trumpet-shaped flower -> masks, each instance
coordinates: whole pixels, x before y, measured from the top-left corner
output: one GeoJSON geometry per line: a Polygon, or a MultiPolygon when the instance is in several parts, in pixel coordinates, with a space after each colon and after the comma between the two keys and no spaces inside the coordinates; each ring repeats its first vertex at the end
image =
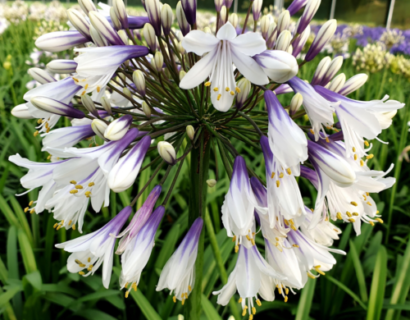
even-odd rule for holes
{"type": "Polygon", "coordinates": [[[154,238],[160,222],[164,214],[165,210],[163,206],[159,206],[145,222],[142,227],[127,245],[127,247],[121,258],[122,270],[120,278],[120,284],[121,288],[128,288],[128,285],[131,284],[126,294],[126,298],[131,289],[137,290],[137,286],[139,282],[142,271],[145,267],[151,254],[154,244],[154,238]]]}
{"type": "Polygon", "coordinates": [[[43,139],[43,148],[60,148],[71,147],[83,140],[90,137],[94,136],[95,134],[91,127],[91,124],[84,125],[74,126],[56,129],[42,135],[43,139]]]}
{"type": "Polygon", "coordinates": [[[209,78],[205,85],[211,88],[211,99],[214,106],[217,110],[224,112],[228,111],[232,105],[235,95],[238,91],[233,72],[233,63],[242,75],[254,84],[263,85],[269,82],[262,68],[251,57],[266,50],[266,45],[264,40],[260,34],[250,32],[246,34],[238,36],[235,29],[229,21],[225,25],[220,28],[216,36],[197,30],[191,31],[182,41],[182,45],[187,52],[192,52],[201,56],[205,54],[184,77],[180,83],[180,87],[184,89],[190,89],[197,86],[209,78]]]}
{"type": "Polygon", "coordinates": [[[202,230],[203,222],[202,218],[198,217],[194,222],[178,248],[167,262],[162,271],[160,277],[156,290],[160,291],[167,287],[170,290],[170,294],[175,293],[173,299],[175,303],[178,298],[183,304],[188,297],[195,283],[195,263],[197,255],[199,238],[202,230]]]}
{"type": "Polygon", "coordinates": [[[113,219],[100,229],[94,232],[60,244],[56,244],[56,247],[72,253],[67,260],[67,268],[69,272],[76,273],[85,276],[92,274],[103,264],[102,277],[103,284],[105,288],[108,288],[110,281],[112,272],[114,248],[117,235],[123,226],[133,209],[129,206],[119,212],[113,219]],[[85,269],[89,272],[81,271],[85,269]]]}

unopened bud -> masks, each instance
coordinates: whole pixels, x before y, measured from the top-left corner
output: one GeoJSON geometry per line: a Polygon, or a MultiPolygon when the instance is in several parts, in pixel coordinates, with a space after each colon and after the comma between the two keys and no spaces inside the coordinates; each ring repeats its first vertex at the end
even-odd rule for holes
{"type": "Polygon", "coordinates": [[[277,38],[277,27],[274,21],[271,24],[270,22],[269,28],[267,34],[266,44],[268,49],[272,49],[275,42],[277,38]]]}
{"type": "Polygon", "coordinates": [[[297,33],[300,34],[303,32],[310,23],[317,11],[320,5],[321,1],[322,0],[309,0],[301,17],[299,20],[297,28],[297,33]]]}
{"type": "Polygon", "coordinates": [[[290,6],[286,9],[289,10],[291,16],[292,16],[299,11],[299,10],[305,6],[308,1],[309,0],[293,0],[293,2],[289,5],[290,6]]]}
{"type": "Polygon", "coordinates": [[[286,52],[292,55],[293,51],[293,46],[291,45],[289,45],[288,50],[287,48],[286,52]]]}
{"type": "Polygon", "coordinates": [[[187,73],[183,70],[181,70],[179,74],[179,78],[181,82],[182,80],[186,74],[187,73]]]}
{"type": "Polygon", "coordinates": [[[222,22],[222,24],[224,24],[226,20],[227,13],[227,9],[225,5],[223,6],[222,7],[220,13],[220,18],[222,22]]]}
{"type": "Polygon", "coordinates": [[[288,10],[285,10],[279,15],[278,20],[277,29],[278,27],[278,32],[279,34],[283,31],[288,29],[290,24],[290,14],[288,10]]]}
{"type": "Polygon", "coordinates": [[[169,143],[164,141],[160,141],[157,146],[159,155],[163,158],[163,160],[169,164],[174,165],[176,162],[176,153],[174,147],[169,143]]]}
{"type": "Polygon", "coordinates": [[[45,97],[33,97],[30,101],[36,108],[49,113],[65,116],[73,118],[80,119],[84,118],[84,113],[81,111],[76,109],[71,106],[56,100],[45,97]]]}
{"type": "Polygon", "coordinates": [[[51,72],[57,74],[69,74],[74,73],[76,72],[77,64],[78,63],[73,60],[72,60],[55,59],[48,63],[46,67],[51,72]]]}
{"type": "Polygon", "coordinates": [[[340,89],[338,93],[345,96],[357,90],[364,85],[368,78],[368,74],[357,74],[346,81],[342,88],[340,89]]]}
{"type": "Polygon", "coordinates": [[[293,97],[290,104],[289,109],[289,113],[291,116],[294,115],[301,106],[303,103],[303,98],[301,94],[300,93],[296,93],[293,97]]]}
{"type": "Polygon", "coordinates": [[[96,7],[95,7],[93,2],[90,0],[78,0],[78,3],[83,11],[87,15],[92,11],[97,11],[96,7]]]}
{"type": "Polygon", "coordinates": [[[188,125],[186,128],[186,132],[190,140],[193,140],[195,135],[195,130],[193,126],[192,125],[188,125]]]}
{"type": "Polygon", "coordinates": [[[27,104],[21,104],[17,106],[16,106],[11,110],[11,114],[15,117],[23,119],[32,119],[34,118],[30,113],[28,109],[27,104]]]}
{"type": "Polygon", "coordinates": [[[159,51],[158,50],[155,54],[154,59],[154,63],[155,68],[159,73],[163,68],[164,59],[162,53],[159,51]]]}
{"type": "Polygon", "coordinates": [[[310,61],[319,53],[320,53],[323,48],[327,43],[333,36],[336,30],[337,26],[337,21],[334,19],[327,21],[321,28],[318,33],[305,57],[305,61],[309,62],[310,61]]]}
{"type": "Polygon", "coordinates": [[[220,12],[221,9],[224,4],[224,0],[214,0],[215,6],[216,11],[219,12],[220,12]]]}
{"type": "Polygon", "coordinates": [[[104,139],[105,139],[104,134],[108,126],[104,121],[98,119],[94,119],[91,124],[91,127],[94,133],[98,136],[104,139]]]}
{"type": "Polygon", "coordinates": [[[95,44],[99,47],[109,46],[108,45],[108,43],[92,25],[90,25],[90,35],[94,43],[95,44]]]}
{"type": "Polygon", "coordinates": [[[139,94],[143,97],[145,96],[145,77],[143,72],[139,70],[135,70],[133,73],[133,81],[139,94]]]}
{"type": "Polygon", "coordinates": [[[152,25],[148,23],[146,23],[143,29],[143,35],[146,42],[148,46],[152,52],[155,52],[156,50],[157,45],[156,44],[156,40],[155,31],[152,25]]]}
{"type": "Polygon", "coordinates": [[[84,36],[88,38],[90,38],[90,33],[89,28],[90,24],[85,18],[78,10],[72,9],[68,9],[67,12],[68,19],[75,28],[78,31],[84,36]]]}
{"type": "Polygon", "coordinates": [[[123,0],[113,0],[113,7],[116,15],[123,29],[128,29],[128,19],[125,7],[123,0]]]}
{"type": "Polygon", "coordinates": [[[343,63],[343,57],[341,56],[337,56],[339,57],[334,58],[331,62],[322,80],[319,84],[323,86],[324,86],[329,83],[329,81],[333,79],[333,78],[340,69],[343,63]]]}
{"type": "Polygon", "coordinates": [[[177,4],[176,9],[176,15],[179,27],[183,35],[184,36],[189,33],[190,29],[190,26],[186,18],[185,13],[182,7],[181,1],[180,0],[177,4]]]}
{"type": "Polygon", "coordinates": [[[217,182],[215,179],[209,179],[207,180],[206,181],[207,185],[211,188],[215,186],[217,182]]]}
{"type": "Polygon", "coordinates": [[[142,109],[145,115],[149,118],[151,117],[151,109],[148,104],[144,101],[142,103],[142,109]]]}
{"type": "Polygon", "coordinates": [[[304,47],[306,43],[309,38],[311,31],[311,29],[309,25],[308,25],[306,29],[304,30],[302,34],[298,35],[292,45],[293,47],[293,51],[292,55],[296,57],[298,56],[304,47]]]}
{"type": "Polygon", "coordinates": [[[114,141],[120,140],[127,132],[132,122],[133,118],[131,115],[125,115],[115,120],[108,125],[104,133],[104,137],[109,140],[114,141]]]}
{"type": "Polygon", "coordinates": [[[109,12],[111,20],[113,24],[115,29],[118,30],[122,29],[122,26],[117,16],[114,8],[112,7],[111,7],[109,12]]]}
{"type": "Polygon", "coordinates": [[[238,81],[237,85],[239,89],[239,93],[237,95],[236,102],[236,106],[237,108],[241,108],[247,99],[250,91],[251,89],[251,84],[249,80],[245,78],[243,78],[238,81]]]}
{"type": "Polygon", "coordinates": [[[328,89],[332,91],[337,92],[343,87],[346,81],[346,77],[344,73],[341,73],[332,80],[328,85],[328,89]]]}
{"type": "MultiPolygon", "coordinates": [[[[186,52],[185,48],[183,47],[182,42],[178,42],[177,45],[178,50],[181,54],[185,54],[186,52]]],[[[204,32],[206,32],[205,29],[204,32]]]]}
{"type": "Polygon", "coordinates": [[[173,13],[171,8],[168,4],[164,4],[161,10],[161,22],[164,35],[168,35],[170,32],[173,21],[173,13]]]}
{"type": "Polygon", "coordinates": [[[226,9],[230,9],[233,3],[233,0],[225,0],[225,6],[228,8],[226,9]]]}
{"type": "Polygon", "coordinates": [[[132,99],[132,94],[130,90],[126,87],[123,88],[123,93],[127,98],[132,99]]]}
{"type": "Polygon", "coordinates": [[[298,66],[297,61],[294,56],[286,52],[279,50],[267,50],[259,54],[254,56],[254,60],[260,65],[267,76],[274,81],[279,83],[283,83],[289,80],[295,76],[298,72],[298,66]]]}
{"type": "Polygon", "coordinates": [[[287,51],[288,48],[292,39],[292,36],[289,30],[284,30],[279,36],[277,40],[275,45],[275,49],[278,50],[287,51]]]}
{"type": "Polygon", "coordinates": [[[110,103],[108,98],[104,96],[101,99],[101,103],[106,112],[111,115],[112,113],[111,107],[111,103],[110,103]]]}
{"type": "Polygon", "coordinates": [[[187,20],[190,25],[194,25],[196,22],[196,16],[197,0],[181,0],[181,3],[184,10],[185,14],[187,20]]]}
{"type": "Polygon", "coordinates": [[[124,44],[121,39],[111,25],[107,20],[103,14],[95,11],[93,11],[89,13],[89,15],[90,21],[92,25],[98,32],[102,38],[103,38],[109,43],[113,45],[122,45],[124,44]]]}
{"type": "Polygon", "coordinates": [[[258,21],[260,17],[261,13],[262,6],[263,4],[263,0],[254,0],[252,4],[252,9],[253,17],[254,21],[258,21]]]}
{"type": "Polygon", "coordinates": [[[56,81],[56,79],[46,71],[42,69],[38,68],[30,68],[28,71],[28,73],[33,79],[41,84],[44,84],[54,82],[56,81]]]}
{"type": "Polygon", "coordinates": [[[260,28],[262,35],[262,36],[265,40],[267,39],[270,23],[269,17],[266,15],[262,17],[260,21],[260,28]]]}
{"type": "Polygon", "coordinates": [[[128,44],[129,43],[129,39],[127,33],[126,34],[125,30],[122,29],[117,32],[121,39],[124,43],[124,44],[128,44]]]}
{"type": "Polygon", "coordinates": [[[149,20],[155,31],[155,36],[160,36],[161,34],[161,23],[160,18],[161,20],[160,13],[160,2],[157,0],[145,0],[145,5],[149,20]]]}
{"type": "Polygon", "coordinates": [[[229,22],[232,24],[235,29],[237,28],[239,19],[238,20],[238,15],[235,13],[231,13],[233,14],[230,14],[229,18],[229,22]]]}
{"type": "Polygon", "coordinates": [[[82,104],[87,111],[97,117],[98,117],[98,112],[92,99],[90,96],[85,94],[81,96],[81,100],[82,104]]]}
{"type": "Polygon", "coordinates": [[[321,82],[327,71],[331,62],[331,58],[327,56],[321,60],[318,65],[314,74],[313,78],[311,82],[311,85],[315,85],[321,82]]]}

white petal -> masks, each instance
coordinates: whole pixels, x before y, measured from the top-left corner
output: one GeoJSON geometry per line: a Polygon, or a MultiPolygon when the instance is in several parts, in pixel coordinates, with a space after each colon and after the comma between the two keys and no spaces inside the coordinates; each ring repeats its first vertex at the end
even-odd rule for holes
{"type": "Polygon", "coordinates": [[[197,30],[193,30],[184,37],[182,41],[182,45],[187,52],[193,52],[198,55],[202,56],[205,53],[212,51],[219,43],[219,39],[212,34],[207,33],[197,30]]]}
{"type": "Polygon", "coordinates": [[[236,38],[237,36],[236,30],[235,29],[230,22],[227,22],[225,25],[220,28],[216,36],[217,36],[218,39],[223,40],[232,40],[236,38]]]}
{"type": "Polygon", "coordinates": [[[230,41],[234,46],[237,50],[246,55],[251,56],[258,54],[266,50],[266,43],[265,41],[260,34],[251,32],[241,35],[230,41]]]}
{"type": "Polygon", "coordinates": [[[232,55],[232,59],[234,64],[242,74],[246,78],[253,83],[257,85],[264,85],[270,82],[262,69],[259,65],[258,65],[256,61],[249,57],[239,52],[235,52],[235,50],[231,50],[232,55]]]}

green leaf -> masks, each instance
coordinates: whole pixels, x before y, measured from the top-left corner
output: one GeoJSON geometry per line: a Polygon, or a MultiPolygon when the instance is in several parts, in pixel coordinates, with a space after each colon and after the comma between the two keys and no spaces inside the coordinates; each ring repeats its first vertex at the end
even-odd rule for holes
{"type": "Polygon", "coordinates": [[[137,291],[131,290],[130,293],[131,296],[137,304],[142,313],[144,314],[147,319],[152,320],[162,320],[158,313],[155,310],[155,309],[149,302],[141,292],[140,290],[137,291]]]}
{"type": "Polygon", "coordinates": [[[348,294],[357,302],[358,302],[363,309],[366,310],[367,308],[366,306],[356,294],[345,285],[331,276],[329,275],[325,275],[325,278],[337,285],[340,288],[348,294]]]}
{"type": "Polygon", "coordinates": [[[202,294],[201,299],[202,307],[203,311],[208,319],[211,320],[222,320],[217,311],[209,300],[202,294]]]}
{"type": "Polygon", "coordinates": [[[383,306],[383,301],[385,289],[386,280],[387,272],[387,255],[385,247],[381,246],[377,255],[375,267],[373,275],[370,293],[367,316],[366,320],[376,320],[380,319],[381,315],[381,311],[383,306]]]}
{"type": "Polygon", "coordinates": [[[26,280],[37,290],[40,291],[42,290],[42,280],[40,272],[37,270],[25,275],[26,280]]]}
{"type": "Polygon", "coordinates": [[[367,289],[366,285],[365,278],[361,262],[357,253],[356,248],[352,240],[349,241],[350,247],[350,251],[355,269],[358,282],[361,299],[363,302],[367,302],[368,298],[367,289]]]}
{"type": "Polygon", "coordinates": [[[1,294],[0,295],[0,307],[2,307],[12,299],[15,295],[17,293],[23,290],[21,286],[12,286],[5,292],[1,294]]]}
{"type": "Polygon", "coordinates": [[[23,258],[23,262],[27,273],[30,273],[37,270],[36,262],[34,254],[30,243],[25,233],[22,229],[18,229],[18,239],[22,257],[23,258]]]}
{"type": "Polygon", "coordinates": [[[95,320],[95,319],[102,320],[115,320],[118,318],[115,318],[108,314],[98,310],[94,309],[88,309],[86,310],[82,310],[76,313],[77,316],[82,317],[86,319],[95,320]]]}
{"type": "Polygon", "coordinates": [[[311,309],[316,282],[317,280],[309,278],[305,286],[302,291],[299,302],[296,315],[295,320],[305,320],[309,319],[309,314],[311,309]]]}

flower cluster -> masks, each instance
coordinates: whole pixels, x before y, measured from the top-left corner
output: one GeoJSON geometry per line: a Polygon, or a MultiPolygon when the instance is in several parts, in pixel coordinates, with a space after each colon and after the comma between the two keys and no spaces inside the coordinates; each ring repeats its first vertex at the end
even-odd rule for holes
{"type": "Polygon", "coordinates": [[[101,229],[56,246],[70,253],[67,263],[68,271],[90,276],[102,265],[103,285],[109,287],[116,240],[121,238],[115,253],[121,255],[122,270],[119,285],[128,292],[137,289],[143,271],[150,257],[155,237],[184,161],[190,154],[191,204],[189,231],[163,269],[156,290],[169,289],[174,301],[184,302],[202,286],[196,282],[195,268],[202,231],[206,185],[215,186],[216,181],[208,180],[210,151],[221,159],[231,182],[221,210],[223,225],[235,244],[237,263],[224,287],[215,293],[219,304],[226,305],[237,290],[244,314],[252,318],[262,300],[275,300],[275,289],[287,302],[289,293],[304,287],[308,278],[315,278],[332,268],[336,261],[331,253],[345,253],[330,247],[342,231],[331,222],[352,223],[356,233],[360,235],[362,223],[374,224],[383,220],[371,195],[393,186],[394,179],[370,168],[372,140],[377,140],[380,133],[391,125],[393,116],[403,104],[386,98],[365,102],[346,97],[366,83],[367,75],[359,74],[349,79],[338,73],[343,63],[343,57],[321,59],[312,79],[302,80],[297,76],[301,65],[311,62],[331,40],[337,28],[335,19],[323,24],[303,56],[299,55],[310,37],[310,23],[319,7],[320,0],[296,0],[275,19],[262,15],[262,0],[256,0],[251,3],[243,24],[229,11],[232,1],[215,1],[215,27],[198,28],[195,0],[182,0],[176,6],[177,30],[171,7],[156,0],[143,1],[147,17],[128,15],[122,0],[114,0],[112,7],[102,4],[98,10],[91,0],[78,0],[83,13],[71,8],[67,13],[72,29],[44,34],[35,41],[39,49],[56,53],[74,48],[75,59],[56,59],[47,64],[46,69],[32,68],[29,73],[40,85],[25,94],[25,102],[11,110],[15,117],[37,120],[36,136],[42,136],[43,151],[49,153],[48,161],[34,162],[15,154],[10,161],[29,170],[20,182],[29,191],[40,187],[39,198],[24,209],[31,213],[52,212],[56,220],[55,229],[78,229],[81,233],[86,222],[85,213],[89,205],[96,212],[109,205],[110,195],[132,188],[141,171],[152,166],[152,177],[130,203],[101,229]],[[238,140],[264,155],[264,175],[259,177],[247,163],[246,150],[240,155],[233,140],[238,140]],[[137,200],[165,165],[167,169],[159,183],[123,230],[137,200]],[[300,176],[318,190],[314,208],[306,208],[298,182],[300,176]],[[173,166],[178,166],[161,205],[155,207],[173,166]],[[288,106],[283,106],[279,100],[285,93],[293,96],[288,106]],[[290,18],[301,9],[305,9],[295,25],[290,18]],[[71,126],[59,127],[61,117],[71,121],[71,126]],[[263,255],[256,239],[262,237],[264,249],[263,255]],[[142,165],[149,154],[154,160],[142,165]],[[299,121],[303,117],[309,119],[310,125],[299,121]],[[58,81],[54,75],[69,75],[58,81]],[[86,139],[90,147],[78,144],[86,139]]]}
{"type": "Polygon", "coordinates": [[[387,51],[386,50],[384,45],[380,44],[368,44],[362,49],[358,47],[352,57],[352,61],[357,70],[365,70],[371,73],[374,73],[384,68],[389,66],[394,56],[387,51]]]}

